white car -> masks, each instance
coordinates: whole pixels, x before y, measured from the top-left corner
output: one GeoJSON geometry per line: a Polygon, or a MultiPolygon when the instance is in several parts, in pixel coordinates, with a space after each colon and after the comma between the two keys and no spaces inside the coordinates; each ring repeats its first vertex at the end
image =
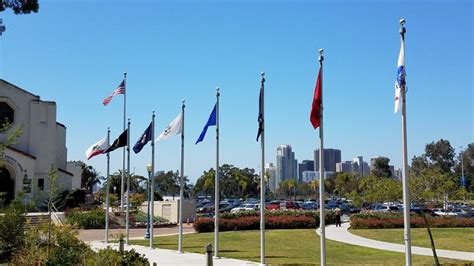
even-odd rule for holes
{"type": "Polygon", "coordinates": [[[231,212],[232,213],[237,213],[241,211],[246,211],[259,210],[259,204],[244,204],[240,206],[232,209],[231,212]]]}
{"type": "Polygon", "coordinates": [[[440,216],[456,216],[458,215],[454,212],[443,209],[439,209],[434,211],[434,214],[440,216]]]}

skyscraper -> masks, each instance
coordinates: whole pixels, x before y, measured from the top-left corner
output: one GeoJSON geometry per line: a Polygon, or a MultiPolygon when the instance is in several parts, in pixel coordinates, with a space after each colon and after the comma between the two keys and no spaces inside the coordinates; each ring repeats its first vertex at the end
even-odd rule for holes
{"type": "Polygon", "coordinates": [[[297,160],[295,159],[295,155],[290,145],[280,145],[277,147],[276,166],[276,188],[279,188],[279,184],[283,181],[290,179],[298,179],[297,172],[297,160]]]}
{"type": "MultiPolygon", "coordinates": [[[[327,171],[336,172],[336,163],[340,163],[341,161],[341,150],[337,149],[324,149],[324,170],[327,171]]],[[[319,171],[319,149],[314,150],[314,169],[315,171],[319,171]]]]}
{"type": "Polygon", "coordinates": [[[303,182],[303,172],[308,171],[314,171],[314,161],[312,160],[303,160],[302,163],[298,164],[298,174],[299,182],[303,182]]]}

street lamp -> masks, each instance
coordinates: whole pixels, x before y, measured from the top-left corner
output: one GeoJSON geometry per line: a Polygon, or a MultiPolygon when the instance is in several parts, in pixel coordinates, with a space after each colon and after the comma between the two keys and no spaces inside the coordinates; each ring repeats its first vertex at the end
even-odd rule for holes
{"type": "Polygon", "coordinates": [[[149,164],[146,166],[148,174],[147,189],[147,227],[144,239],[149,239],[150,237],[150,227],[152,228],[151,230],[153,230],[150,214],[151,197],[150,188],[151,188],[150,183],[152,176],[152,166],[153,165],[149,164]]]}

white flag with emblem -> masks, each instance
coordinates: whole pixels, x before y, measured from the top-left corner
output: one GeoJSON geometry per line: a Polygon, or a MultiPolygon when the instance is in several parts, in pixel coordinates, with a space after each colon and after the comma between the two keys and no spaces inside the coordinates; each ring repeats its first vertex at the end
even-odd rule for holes
{"type": "Polygon", "coordinates": [[[180,113],[165,129],[155,141],[161,140],[165,140],[171,137],[179,134],[182,133],[182,128],[183,124],[182,113],[180,113]]]}
{"type": "Polygon", "coordinates": [[[92,145],[88,148],[86,152],[86,156],[88,160],[97,155],[102,154],[103,154],[105,150],[109,148],[109,143],[108,145],[107,136],[96,143],[92,145]]]}

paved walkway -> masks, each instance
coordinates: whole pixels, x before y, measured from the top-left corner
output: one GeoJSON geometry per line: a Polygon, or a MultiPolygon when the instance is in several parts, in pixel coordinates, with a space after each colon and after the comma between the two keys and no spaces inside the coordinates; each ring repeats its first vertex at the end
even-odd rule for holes
{"type": "MultiPolygon", "coordinates": [[[[124,245],[126,250],[134,249],[139,253],[144,254],[148,259],[151,265],[155,263],[160,266],[178,266],[201,265],[206,265],[206,256],[203,254],[189,253],[185,253],[187,252],[181,254],[176,251],[163,249],[151,249],[147,247],[135,245],[124,245]]],[[[259,264],[251,262],[241,260],[222,258],[213,260],[213,265],[220,266],[233,266],[250,265],[254,266],[259,264]]],[[[109,243],[108,245],[103,242],[99,241],[93,241],[88,243],[91,247],[96,250],[105,248],[108,246],[118,250],[118,244],[114,243],[109,243]]],[[[203,251],[206,249],[203,247],[203,251]]]]}
{"type": "MultiPolygon", "coordinates": [[[[385,250],[404,253],[405,251],[405,246],[400,244],[391,243],[379,241],[361,237],[350,233],[348,230],[349,226],[349,223],[343,223],[341,228],[339,228],[334,225],[330,225],[326,227],[326,238],[332,240],[344,243],[377,249],[385,250]]],[[[449,250],[436,249],[438,257],[453,259],[462,260],[474,261],[474,253],[470,252],[453,251],[449,250]]],[[[422,255],[429,256],[433,256],[431,248],[425,248],[416,246],[412,246],[412,254],[422,255]]],[[[318,234],[320,234],[319,230],[316,230],[318,234]]]]}
{"type": "MultiPolygon", "coordinates": [[[[84,230],[79,230],[78,238],[83,241],[103,241],[105,237],[105,229],[86,229],[84,230]]],[[[178,234],[178,226],[170,226],[164,227],[154,228],[154,236],[164,236],[169,235],[178,234]]],[[[144,236],[147,229],[141,228],[137,229],[129,229],[130,239],[144,239],[144,236]]],[[[116,239],[117,235],[121,234],[125,235],[125,229],[109,229],[109,239],[116,239]]],[[[184,234],[194,233],[195,231],[191,224],[183,224],[183,230],[184,234]]]]}

